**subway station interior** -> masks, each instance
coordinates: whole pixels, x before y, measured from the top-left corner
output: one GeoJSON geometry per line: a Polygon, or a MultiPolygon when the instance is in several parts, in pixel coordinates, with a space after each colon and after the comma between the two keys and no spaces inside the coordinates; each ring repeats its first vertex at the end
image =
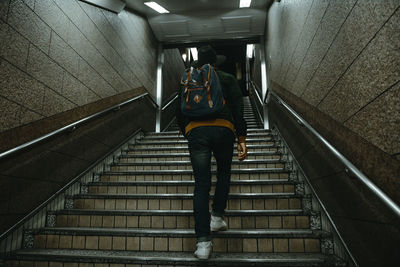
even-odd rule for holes
{"type": "MultiPolygon", "coordinates": [[[[234,266],[400,266],[400,0],[154,0],[0,0],[0,267],[135,267],[234,266]],[[193,254],[196,247],[193,213],[193,175],[186,139],[179,130],[175,117],[182,75],[186,69],[193,67],[198,55],[198,47],[210,45],[227,59],[218,68],[236,78],[242,92],[247,130],[248,158],[240,163],[235,153],[232,164],[230,192],[225,217],[229,229],[213,234],[212,256],[207,261],[196,259],[193,254]]],[[[215,177],[216,168],[213,160],[212,172],[215,177]]],[[[212,200],[214,185],[209,195],[212,200]]]]}

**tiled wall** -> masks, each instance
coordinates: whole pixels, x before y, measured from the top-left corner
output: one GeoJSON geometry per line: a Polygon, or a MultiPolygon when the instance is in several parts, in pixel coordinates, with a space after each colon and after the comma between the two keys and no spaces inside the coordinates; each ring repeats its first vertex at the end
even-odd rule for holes
{"type": "Polygon", "coordinates": [[[267,42],[268,55],[271,65],[269,74],[271,80],[334,119],[386,153],[400,161],[400,48],[400,2],[395,0],[375,1],[364,0],[336,1],[320,1],[312,0],[302,1],[284,0],[279,3],[274,3],[269,12],[269,22],[267,42]]]}
{"type": "MultiPolygon", "coordinates": [[[[143,87],[155,97],[155,77],[157,54],[157,43],[145,18],[124,10],[119,15],[76,0],[5,0],[0,3],[0,133],[18,127],[93,103],[100,100],[109,99],[111,103],[114,96],[124,94],[127,99],[136,94],[137,88],[143,87]]],[[[179,62],[180,56],[177,51],[168,52],[166,63],[171,77],[183,71],[183,62],[179,62]]],[[[167,89],[177,82],[170,78],[165,84],[167,89]]]]}
{"type": "Polygon", "coordinates": [[[184,69],[184,65],[180,53],[178,49],[164,49],[164,62],[167,63],[163,65],[163,99],[165,100],[178,91],[180,87],[180,82],[184,69]]]}
{"type": "MultiPolygon", "coordinates": [[[[375,1],[363,0],[338,1],[334,0],[307,0],[301,1],[283,0],[274,3],[269,11],[266,43],[269,86],[277,93],[370,179],[396,202],[400,204],[400,22],[400,1],[394,0],[375,1]]],[[[276,104],[271,104],[269,109],[272,120],[279,125],[291,148],[351,250],[362,266],[377,265],[393,266],[394,253],[391,247],[399,238],[398,218],[356,178],[346,173],[344,166],[318,141],[313,137],[291,117],[283,113],[282,107],[276,104]]]]}
{"type": "MultiPolygon", "coordinates": [[[[155,79],[157,60],[157,43],[145,18],[124,10],[118,15],[76,0],[0,0],[0,152],[2,152],[145,92],[155,96],[155,79]]],[[[122,108],[117,112],[113,112],[80,127],[74,132],[58,136],[0,161],[0,233],[5,230],[49,197],[56,191],[138,128],[153,132],[155,123],[155,110],[147,100],[139,100],[122,108]]],[[[164,73],[164,98],[168,97],[179,82],[175,77],[181,74],[184,67],[178,50],[166,50],[164,73]]]]}

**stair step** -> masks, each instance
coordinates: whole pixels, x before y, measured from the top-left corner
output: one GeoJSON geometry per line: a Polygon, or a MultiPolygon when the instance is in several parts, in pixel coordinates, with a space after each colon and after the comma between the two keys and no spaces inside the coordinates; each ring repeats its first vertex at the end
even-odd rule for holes
{"type": "MultiPolygon", "coordinates": [[[[100,174],[100,181],[145,181],[178,180],[193,180],[193,170],[137,170],[135,171],[115,172],[111,172],[111,171],[100,174]]],[[[267,168],[263,169],[259,168],[256,172],[255,169],[232,169],[231,174],[231,179],[244,180],[252,180],[275,179],[288,179],[290,175],[290,172],[283,169],[275,168],[267,168]]],[[[212,171],[212,175],[216,175],[216,170],[212,171]]]]}
{"type": "MultiPolygon", "coordinates": [[[[187,228],[194,229],[194,219],[192,210],[103,210],[74,209],[70,210],[63,210],[56,212],[50,212],[49,215],[56,215],[56,224],[53,226],[62,227],[96,227],[135,228],[139,227],[144,228],[171,229],[185,229],[187,228]]],[[[310,223],[309,214],[299,209],[291,210],[227,210],[224,217],[229,229],[310,229],[310,223]]]]}
{"type": "MultiPolygon", "coordinates": [[[[194,252],[196,245],[196,239],[193,229],[152,229],[130,228],[116,228],[59,227],[55,228],[45,228],[30,231],[34,239],[34,248],[63,249],[86,249],[90,250],[95,249],[106,250],[110,249],[124,251],[157,251],[194,252]]],[[[298,252],[312,252],[317,253],[321,252],[321,244],[320,239],[329,237],[330,233],[320,230],[294,229],[281,229],[253,230],[230,229],[222,232],[213,233],[213,252],[220,252],[298,252]]]]}
{"type": "MultiPolygon", "coordinates": [[[[162,141],[164,142],[156,141],[151,142],[145,141],[141,141],[143,142],[138,142],[134,144],[129,144],[129,149],[132,150],[148,149],[152,149],[156,148],[161,149],[167,148],[168,149],[180,149],[183,147],[187,149],[188,143],[187,141],[162,141]]],[[[258,148],[259,147],[264,148],[268,148],[276,146],[276,143],[272,141],[264,140],[250,140],[248,141],[246,140],[247,145],[248,149],[258,148]]]]}
{"type": "MultiPolygon", "coordinates": [[[[186,140],[184,136],[182,135],[177,136],[179,135],[173,134],[175,135],[145,135],[141,140],[155,141],[159,140],[162,141],[166,140],[164,141],[172,140],[170,141],[179,140],[186,140]]],[[[268,134],[257,133],[251,134],[253,133],[248,133],[247,138],[247,140],[252,138],[256,138],[266,140],[272,140],[272,135],[268,134]]]]}
{"type": "MultiPolygon", "coordinates": [[[[173,169],[180,170],[184,169],[188,170],[192,170],[191,162],[186,160],[187,161],[165,161],[157,162],[153,161],[130,163],[123,162],[121,163],[114,163],[111,167],[111,171],[122,171],[149,170],[173,169]]],[[[285,163],[280,161],[251,161],[241,162],[237,160],[232,163],[232,168],[238,169],[261,168],[274,168],[281,169],[285,167],[285,163]]],[[[214,161],[210,164],[212,165],[212,169],[216,169],[216,162],[214,161]]]]}
{"type": "MultiPolygon", "coordinates": [[[[188,160],[182,160],[176,161],[178,160],[170,161],[166,160],[161,162],[147,161],[138,162],[126,163],[122,163],[120,162],[114,163],[110,166],[137,166],[141,165],[145,166],[148,165],[152,166],[154,165],[161,166],[176,165],[174,166],[181,165],[191,165],[191,162],[188,160]]],[[[266,159],[250,160],[240,161],[236,159],[237,160],[232,160],[232,164],[254,165],[261,164],[285,164],[285,161],[283,161],[279,159],[266,159]]],[[[215,165],[216,163],[215,159],[211,159],[211,164],[215,165]]]]}
{"type": "MultiPolygon", "coordinates": [[[[158,193],[162,194],[167,193],[192,193],[194,189],[194,181],[175,181],[139,181],[129,182],[125,181],[119,182],[92,182],[87,184],[88,189],[88,193],[95,194],[152,194],[158,193]]],[[[294,193],[295,189],[295,183],[285,180],[232,180],[230,184],[230,193],[237,193],[294,193]]],[[[211,191],[214,191],[216,181],[213,179],[211,191]]]]}
{"type": "MultiPolygon", "coordinates": [[[[171,144],[185,144],[185,146],[188,142],[186,139],[182,138],[179,140],[159,140],[155,139],[149,140],[144,138],[133,144],[131,145],[143,145],[166,144],[164,145],[171,144]]],[[[270,143],[274,143],[271,136],[267,136],[265,137],[252,137],[246,138],[246,142],[248,145],[255,144],[270,143]]]]}
{"type": "MultiPolygon", "coordinates": [[[[247,252],[241,253],[227,253],[213,252],[211,258],[205,262],[199,260],[193,256],[193,252],[150,252],[142,251],[138,252],[130,251],[104,250],[58,249],[28,249],[19,251],[10,256],[16,261],[10,263],[10,266],[20,267],[25,266],[32,266],[34,262],[40,262],[47,266],[54,266],[51,264],[56,262],[69,263],[86,263],[93,264],[100,263],[107,264],[102,267],[111,267],[118,263],[120,267],[131,267],[151,265],[153,267],[216,266],[271,266],[290,267],[319,266],[347,266],[333,255],[326,255],[319,253],[251,253],[247,252]],[[20,266],[18,259],[23,259],[20,266]]],[[[248,246],[244,246],[244,251],[249,250],[248,246]]],[[[229,246],[233,245],[231,241],[229,246]]]]}
{"type": "MultiPolygon", "coordinates": [[[[160,153],[156,151],[156,152],[145,154],[126,154],[119,157],[119,162],[134,162],[149,161],[147,160],[153,161],[157,161],[182,160],[189,160],[189,152],[164,153],[160,153]]],[[[275,151],[261,152],[257,152],[249,151],[246,160],[243,161],[244,164],[247,160],[260,159],[273,159],[277,160],[280,159],[281,155],[275,151]]]]}
{"type": "MultiPolygon", "coordinates": [[[[152,151],[164,151],[165,153],[169,153],[174,151],[178,152],[184,150],[182,151],[187,151],[189,146],[181,144],[180,146],[172,147],[135,147],[134,150],[123,150],[123,152],[132,153],[140,153],[152,151]]],[[[277,147],[275,144],[271,143],[272,144],[262,145],[255,145],[251,144],[247,145],[248,150],[256,151],[261,152],[266,151],[264,152],[271,151],[277,151],[277,147]]]]}
{"type": "MultiPolygon", "coordinates": [[[[150,132],[145,135],[147,136],[151,136],[174,135],[172,134],[178,135],[179,133],[178,129],[173,131],[166,131],[158,133],[156,132],[150,132]]],[[[271,130],[259,128],[257,129],[248,129],[248,133],[266,133],[271,134],[271,130]]]]}
{"type": "MultiPolygon", "coordinates": [[[[143,175],[145,174],[162,175],[170,174],[175,175],[192,175],[193,171],[191,170],[178,170],[174,169],[172,170],[145,170],[127,171],[123,172],[121,171],[117,172],[107,171],[109,172],[105,172],[101,175],[143,175]]],[[[231,169],[231,174],[253,174],[253,175],[269,173],[284,173],[288,175],[289,171],[287,171],[282,168],[256,168],[254,169],[231,169]],[[256,173],[253,172],[258,172],[256,173]]],[[[214,175],[217,171],[211,171],[214,175]]]]}
{"type": "MultiPolygon", "coordinates": [[[[73,207],[77,209],[99,209],[122,210],[156,210],[154,209],[168,210],[193,209],[193,194],[175,193],[177,194],[87,194],[75,195],[70,197],[74,202],[73,207]]],[[[261,210],[263,209],[274,210],[301,209],[303,196],[290,193],[233,193],[228,196],[227,209],[234,210],[261,210]]]]}

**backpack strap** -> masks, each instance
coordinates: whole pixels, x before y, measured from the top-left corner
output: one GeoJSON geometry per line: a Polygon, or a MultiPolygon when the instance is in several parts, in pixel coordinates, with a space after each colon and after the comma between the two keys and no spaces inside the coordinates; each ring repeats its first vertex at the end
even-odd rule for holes
{"type": "Polygon", "coordinates": [[[211,98],[210,91],[210,79],[212,68],[213,67],[209,64],[208,63],[209,69],[208,73],[207,77],[208,75],[208,79],[209,80],[205,81],[205,84],[207,88],[207,94],[209,107],[212,108],[213,106],[213,102],[211,98]]]}
{"type": "Polygon", "coordinates": [[[194,68],[190,68],[186,81],[185,85],[186,101],[186,106],[188,110],[190,110],[189,97],[189,89],[188,91],[189,86],[189,82],[191,78],[192,70],[194,68]]]}

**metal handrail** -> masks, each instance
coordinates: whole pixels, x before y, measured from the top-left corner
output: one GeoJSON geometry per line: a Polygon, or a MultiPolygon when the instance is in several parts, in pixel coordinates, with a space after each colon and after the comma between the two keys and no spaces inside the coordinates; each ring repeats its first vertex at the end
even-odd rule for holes
{"type": "Polygon", "coordinates": [[[139,99],[146,97],[157,107],[159,107],[147,92],[133,98],[116,105],[94,114],[77,121],[47,134],[28,142],[6,151],[0,154],[0,160],[12,154],[22,150],[26,148],[65,131],[70,130],[74,130],[77,126],[111,111],[120,109],[122,105],[123,106],[133,102],[139,99]]]}
{"type": "Polygon", "coordinates": [[[258,99],[261,105],[262,103],[262,105],[266,103],[264,102],[259,94],[258,90],[256,89],[257,87],[253,81],[251,81],[252,87],[256,90],[254,90],[256,93],[258,99]]]}
{"type": "Polygon", "coordinates": [[[93,163],[87,168],[65,185],[49,198],[38,206],[32,211],[27,215],[10,228],[7,231],[0,235],[0,241],[4,239],[10,233],[22,225],[36,214],[41,210],[46,207],[49,203],[55,199],[63,193],[75,183],[90,171],[97,165],[113,153],[117,149],[123,145],[135,136],[142,132],[142,128],[140,128],[130,135],[100,158],[93,163]]]}
{"type": "Polygon", "coordinates": [[[282,105],[303,125],[319,139],[348,169],[350,171],[378,197],[382,202],[386,205],[400,218],[400,207],[388,196],[370,180],[355,166],[342,154],[334,147],[323,137],[306,121],[300,116],[272,90],[269,92],[276,97],[280,103],[282,105]]]}
{"type": "Polygon", "coordinates": [[[171,97],[167,98],[170,99],[161,109],[163,111],[175,101],[178,97],[178,93],[177,92],[173,94],[172,93],[171,97]]]}
{"type": "MultiPolygon", "coordinates": [[[[257,96],[257,98],[259,102],[263,107],[264,105],[258,92],[256,88],[256,86],[253,81],[250,81],[251,86],[253,90],[251,91],[255,91],[257,96]]],[[[260,122],[264,124],[264,119],[260,112],[258,105],[256,104],[255,106],[258,116],[260,120],[260,122]]]]}

